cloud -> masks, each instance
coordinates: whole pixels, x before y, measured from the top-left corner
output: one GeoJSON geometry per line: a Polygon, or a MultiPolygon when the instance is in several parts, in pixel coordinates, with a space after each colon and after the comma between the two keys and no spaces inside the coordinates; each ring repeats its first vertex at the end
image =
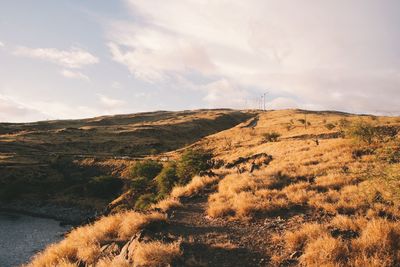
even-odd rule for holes
{"type": "Polygon", "coordinates": [[[203,99],[208,105],[208,107],[213,108],[228,107],[226,106],[237,108],[247,108],[246,105],[247,98],[249,97],[248,93],[244,90],[240,88],[236,87],[227,80],[223,79],[207,84],[201,88],[207,93],[203,99]]]}
{"type": "Polygon", "coordinates": [[[13,54],[19,56],[39,59],[51,62],[67,68],[78,69],[88,65],[96,64],[100,61],[97,57],[86,51],[80,48],[73,47],[68,50],[60,50],[53,48],[30,48],[22,46],[18,46],[15,50],[13,54]]]}
{"type": "Polygon", "coordinates": [[[42,112],[26,105],[6,95],[0,94],[0,122],[20,122],[33,121],[41,119],[46,116],[42,112]]]}
{"type": "Polygon", "coordinates": [[[294,99],[286,97],[278,97],[276,98],[275,98],[271,101],[267,101],[266,105],[268,108],[269,109],[281,109],[294,108],[298,108],[300,105],[294,99]]]}
{"type": "Polygon", "coordinates": [[[91,107],[73,104],[68,104],[57,100],[49,101],[34,101],[6,94],[0,93],[0,122],[26,122],[50,119],[72,119],[92,117],[105,113],[102,108],[91,107]]]}
{"type": "Polygon", "coordinates": [[[90,82],[90,78],[82,73],[77,71],[73,71],[66,69],[64,69],[60,71],[61,75],[67,78],[74,79],[78,79],[83,80],[89,82],[90,82]]]}
{"type": "Polygon", "coordinates": [[[116,81],[114,81],[111,83],[111,87],[115,89],[119,89],[123,88],[123,86],[120,82],[116,81]]]}
{"type": "Polygon", "coordinates": [[[101,104],[105,109],[109,110],[113,110],[121,108],[125,106],[126,104],[126,102],[122,100],[116,99],[105,95],[99,94],[98,93],[99,100],[101,104]]]}
{"type": "Polygon", "coordinates": [[[399,18],[393,11],[400,7],[397,1],[389,0],[383,4],[371,0],[346,2],[334,0],[324,1],[302,1],[297,6],[289,1],[267,0],[250,0],[245,3],[241,0],[204,2],[195,0],[181,1],[148,0],[144,1],[126,0],[127,6],[135,19],[128,21],[116,21],[110,24],[107,38],[111,55],[114,60],[126,66],[135,77],[151,83],[170,84],[186,79],[196,87],[206,88],[204,100],[214,104],[227,102],[224,91],[234,90],[236,100],[229,100],[227,104],[236,106],[242,96],[253,91],[262,92],[267,89],[279,98],[272,105],[308,107],[318,109],[338,109],[363,112],[396,112],[397,106],[393,99],[400,99],[400,61],[396,60],[400,57],[399,18]],[[194,73],[204,78],[200,83],[192,78],[194,73]],[[215,79],[222,82],[214,83],[215,79]]]}
{"type": "Polygon", "coordinates": [[[4,43],[0,41],[0,47],[4,47],[6,45],[4,43]]]}

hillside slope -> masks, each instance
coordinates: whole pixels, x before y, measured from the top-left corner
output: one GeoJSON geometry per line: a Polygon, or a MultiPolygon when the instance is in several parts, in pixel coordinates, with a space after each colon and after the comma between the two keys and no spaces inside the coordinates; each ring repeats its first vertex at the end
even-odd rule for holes
{"type": "MultiPolygon", "coordinates": [[[[31,266],[63,265],[68,266],[171,266],[399,266],[400,262],[400,195],[398,189],[400,185],[400,118],[390,117],[361,116],[335,112],[314,112],[299,110],[285,110],[264,112],[233,128],[206,137],[191,145],[191,149],[206,149],[212,151],[214,156],[214,169],[203,176],[195,177],[188,185],[175,187],[169,197],[159,202],[153,209],[146,212],[129,211],[102,218],[93,224],[76,229],[60,243],[50,247],[32,260],[31,266]]],[[[171,157],[177,157],[182,151],[170,152],[171,157]]]]}
{"type": "MultiPolygon", "coordinates": [[[[63,213],[68,213],[69,206],[93,210],[101,210],[115,197],[120,193],[124,183],[104,178],[105,175],[120,179],[120,173],[114,172],[112,168],[99,167],[95,162],[105,161],[118,166],[120,160],[129,163],[147,156],[177,149],[194,142],[205,136],[230,128],[252,116],[252,113],[229,110],[198,110],[193,111],[169,112],[165,111],[100,117],[90,119],[76,120],[45,121],[33,123],[0,123],[0,201],[3,200],[0,207],[27,210],[38,210],[38,213],[58,213],[58,207],[50,207],[42,210],[35,207],[51,204],[68,207],[66,211],[54,217],[63,217],[63,213]],[[99,181],[110,182],[109,192],[101,193],[97,192],[99,181]],[[9,204],[17,202],[14,206],[9,204]]],[[[85,212],[82,217],[88,216],[85,212]]]]}

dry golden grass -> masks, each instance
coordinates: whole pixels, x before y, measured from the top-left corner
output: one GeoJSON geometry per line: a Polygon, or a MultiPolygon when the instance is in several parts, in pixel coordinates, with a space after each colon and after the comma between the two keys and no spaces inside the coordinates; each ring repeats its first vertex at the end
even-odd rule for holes
{"type": "MultiPolygon", "coordinates": [[[[306,210],[316,213],[326,213],[333,217],[332,221],[307,224],[295,231],[289,231],[282,235],[275,236],[275,242],[284,242],[289,255],[296,251],[300,251],[299,265],[308,266],[400,266],[398,241],[400,210],[400,179],[399,175],[400,164],[395,162],[388,163],[387,151],[398,151],[400,141],[398,135],[394,141],[376,142],[370,144],[355,142],[350,138],[341,136],[339,131],[346,130],[344,125],[365,121],[373,126],[400,127],[400,122],[397,118],[347,115],[335,113],[308,113],[305,119],[311,124],[306,127],[299,121],[305,118],[304,111],[276,111],[260,114],[258,124],[253,128],[242,128],[245,124],[230,130],[213,135],[202,146],[212,150],[218,159],[231,162],[240,157],[246,157],[259,153],[266,153],[274,157],[270,163],[251,173],[249,167],[244,165],[246,170],[241,174],[234,168],[219,182],[217,192],[209,196],[207,212],[210,217],[226,217],[236,219],[247,219],[257,214],[272,215],[302,206],[306,210]],[[262,142],[263,133],[278,132],[281,136],[278,142],[262,142]],[[378,239],[382,239],[383,245],[378,246],[378,239]],[[331,235],[335,229],[339,236],[331,235]],[[341,236],[342,232],[352,237],[341,236]]],[[[279,261],[280,255],[270,255],[279,261]]]]}
{"type": "Polygon", "coordinates": [[[354,259],[354,265],[363,266],[398,266],[400,263],[400,224],[381,219],[375,219],[367,223],[366,227],[362,231],[360,237],[354,240],[351,245],[353,249],[354,259]]]}
{"type": "Polygon", "coordinates": [[[170,194],[172,198],[174,198],[178,199],[182,197],[188,197],[194,195],[198,193],[205,187],[210,184],[212,184],[219,180],[219,177],[215,176],[216,177],[204,176],[195,176],[187,185],[183,186],[178,186],[174,188],[170,194]]]}
{"type": "Polygon", "coordinates": [[[167,198],[162,200],[155,204],[151,206],[152,209],[156,208],[161,210],[164,212],[165,212],[173,208],[181,207],[182,205],[178,199],[170,197],[167,198]]]}
{"type": "Polygon", "coordinates": [[[96,267],[130,267],[133,265],[124,259],[120,257],[106,257],[101,259],[96,263],[96,267]]]}
{"type": "Polygon", "coordinates": [[[337,215],[330,221],[329,226],[344,231],[348,231],[359,232],[363,229],[364,229],[368,221],[367,218],[363,217],[352,217],[341,215],[337,215]]]}
{"type": "MultiPolygon", "coordinates": [[[[378,208],[373,198],[378,194],[382,195],[385,199],[394,199],[388,193],[387,187],[380,183],[376,183],[367,176],[371,166],[384,165],[378,160],[376,155],[366,155],[358,158],[353,156],[353,151],[360,148],[360,144],[356,144],[350,139],[337,137],[323,137],[342,129],[343,120],[350,122],[357,122],[361,119],[376,125],[399,125],[395,118],[345,115],[334,113],[323,114],[313,113],[307,114],[307,121],[311,124],[306,127],[298,121],[305,118],[304,112],[288,110],[264,113],[260,115],[258,124],[254,129],[237,127],[233,129],[219,133],[208,138],[208,142],[203,144],[207,148],[212,149],[217,157],[227,162],[231,162],[237,158],[259,153],[266,153],[272,155],[273,159],[268,166],[252,173],[246,172],[235,175],[236,169],[231,169],[231,174],[226,176],[219,184],[218,191],[209,198],[208,214],[213,217],[227,216],[246,217],[258,212],[272,212],[278,209],[287,209],[297,205],[307,206],[312,208],[321,209],[334,214],[340,214],[371,213],[378,208]],[[279,142],[261,142],[263,133],[276,131],[282,135],[279,142]],[[220,140],[229,140],[233,144],[228,148],[220,140]],[[333,129],[329,130],[325,126],[329,123],[336,125],[333,129]],[[293,129],[287,130],[285,125],[289,123],[294,125],[293,129]],[[314,141],[319,138],[318,144],[314,141]]],[[[373,151],[386,144],[374,144],[373,151]]],[[[393,213],[396,209],[385,207],[393,213]]]]}
{"type": "Polygon", "coordinates": [[[214,248],[217,248],[226,250],[230,250],[237,249],[238,247],[237,245],[232,243],[231,241],[226,241],[228,242],[220,242],[213,244],[210,245],[214,248]]]}
{"type": "Polygon", "coordinates": [[[136,247],[131,256],[134,260],[134,266],[149,266],[147,267],[155,266],[159,266],[161,267],[166,266],[170,266],[174,259],[180,256],[182,253],[180,249],[180,242],[168,243],[168,244],[157,241],[152,241],[154,242],[141,243],[136,247]]]}
{"type": "Polygon", "coordinates": [[[291,232],[286,232],[284,236],[284,239],[286,243],[286,248],[291,251],[301,251],[308,242],[309,240],[313,240],[317,238],[323,234],[326,230],[325,226],[324,226],[320,224],[313,223],[311,224],[306,224],[302,226],[299,230],[291,232]]]}
{"type": "Polygon", "coordinates": [[[375,219],[368,221],[362,217],[352,218],[338,215],[327,226],[322,224],[305,224],[298,230],[286,232],[284,236],[285,248],[288,255],[296,251],[302,252],[299,258],[299,263],[304,266],[398,266],[400,262],[400,224],[383,219],[375,219]],[[333,236],[331,231],[331,227],[345,231],[353,231],[355,234],[349,237],[333,236]]]}
{"type": "Polygon", "coordinates": [[[304,252],[304,254],[300,257],[299,261],[301,265],[306,266],[345,266],[348,262],[348,256],[349,252],[347,246],[345,246],[341,240],[332,237],[326,234],[318,237],[314,240],[306,245],[304,252]]]}
{"type": "Polygon", "coordinates": [[[79,265],[75,263],[70,262],[66,260],[63,260],[56,265],[59,267],[78,267],[79,265]]]}
{"type": "Polygon", "coordinates": [[[88,264],[95,264],[101,255],[101,244],[114,239],[127,240],[147,224],[156,221],[163,221],[166,219],[164,215],[160,213],[143,214],[135,212],[124,212],[117,214],[102,218],[93,224],[77,228],[67,235],[67,237],[59,243],[51,245],[42,252],[36,255],[28,266],[36,267],[57,265],[62,262],[75,262],[82,261],[88,264]]]}

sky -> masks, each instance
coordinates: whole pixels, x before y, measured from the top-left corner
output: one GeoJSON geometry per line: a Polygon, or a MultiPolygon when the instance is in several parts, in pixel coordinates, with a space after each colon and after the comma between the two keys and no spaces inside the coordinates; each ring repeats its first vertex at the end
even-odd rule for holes
{"type": "Polygon", "coordinates": [[[68,119],[159,110],[178,110],[204,108],[258,108],[257,102],[265,92],[267,109],[299,108],[315,110],[337,110],[355,113],[367,113],[383,115],[400,115],[400,0],[229,0],[56,0],[5,0],[0,2],[0,122],[22,122],[53,119],[68,119]]]}

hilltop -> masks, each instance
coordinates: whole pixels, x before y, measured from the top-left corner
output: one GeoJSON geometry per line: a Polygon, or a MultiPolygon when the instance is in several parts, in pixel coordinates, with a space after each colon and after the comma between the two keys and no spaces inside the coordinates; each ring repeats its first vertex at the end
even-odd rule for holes
{"type": "MultiPolygon", "coordinates": [[[[178,168],[198,166],[190,151],[205,151],[212,154],[208,171],[200,171],[189,181],[176,183],[173,189],[144,210],[136,209],[135,202],[92,223],[73,230],[63,241],[48,248],[33,259],[29,266],[169,266],[277,266],[396,266],[400,265],[399,228],[400,210],[399,178],[400,158],[400,118],[350,114],[337,112],[319,112],[300,110],[283,110],[252,113],[240,124],[208,135],[183,148],[153,156],[153,160],[160,160],[167,155],[168,162],[162,162],[164,170],[149,183],[163,181],[156,177],[169,177],[166,168],[178,168]]],[[[114,165],[104,160],[97,164],[104,166],[114,165]]],[[[127,198],[123,194],[116,203],[127,198]]]]}

